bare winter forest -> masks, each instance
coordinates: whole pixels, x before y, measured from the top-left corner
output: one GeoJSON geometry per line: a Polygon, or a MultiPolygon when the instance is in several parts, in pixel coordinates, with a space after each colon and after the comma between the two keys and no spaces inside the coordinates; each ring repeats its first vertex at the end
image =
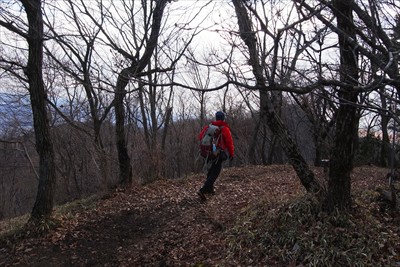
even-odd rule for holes
{"type": "Polygon", "coordinates": [[[399,209],[397,179],[400,84],[399,60],[400,46],[400,6],[397,0],[336,0],[332,1],[272,0],[212,0],[149,0],[92,1],[77,0],[1,0],[0,8],[0,221],[29,213],[28,225],[42,225],[52,220],[55,206],[95,195],[126,190],[152,184],[165,179],[172,183],[203,171],[202,158],[198,156],[199,130],[213,119],[217,110],[226,112],[235,145],[235,157],[225,166],[249,168],[256,166],[288,165],[302,191],[316,199],[314,204],[327,214],[350,212],[355,202],[352,173],[356,167],[368,165],[379,168],[380,192],[396,213],[399,209]],[[322,167],[325,172],[323,181],[318,173],[322,167]]]}
{"type": "MultiPolygon", "coordinates": [[[[56,126],[52,129],[55,151],[55,157],[57,168],[57,183],[55,201],[59,204],[86,197],[92,194],[103,192],[112,189],[118,185],[118,164],[114,138],[114,129],[111,124],[102,131],[103,140],[107,143],[107,158],[101,162],[101,153],[88,136],[68,125],[64,124],[56,126]]],[[[184,177],[192,173],[202,172],[203,160],[198,154],[198,133],[201,129],[199,121],[188,120],[177,123],[171,122],[171,133],[167,135],[165,149],[156,151],[151,156],[146,149],[142,129],[131,129],[137,133],[129,134],[127,139],[133,166],[133,182],[141,184],[149,183],[161,178],[174,179],[184,177]]],[[[39,160],[33,145],[34,141],[33,134],[28,133],[21,142],[2,142],[1,177],[2,181],[1,208],[3,219],[30,212],[34,202],[38,181],[35,173],[39,160]]],[[[248,153],[248,148],[252,141],[251,130],[254,126],[251,119],[238,115],[234,120],[230,118],[232,130],[235,139],[236,151],[236,159],[230,164],[234,166],[249,164],[245,157],[248,153]]],[[[314,147],[305,116],[298,113],[296,116],[287,118],[293,126],[296,120],[298,124],[296,134],[293,130],[294,136],[303,143],[302,150],[309,161],[313,161],[314,147]]],[[[267,155],[264,163],[260,160],[257,164],[283,163],[288,162],[278,146],[270,160],[267,155]]],[[[269,151],[270,144],[266,143],[264,150],[269,151]]]]}

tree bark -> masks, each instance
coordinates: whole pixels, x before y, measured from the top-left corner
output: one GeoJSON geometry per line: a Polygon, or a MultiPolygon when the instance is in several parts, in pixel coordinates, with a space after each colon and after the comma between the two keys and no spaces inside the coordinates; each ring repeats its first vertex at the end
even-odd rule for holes
{"type": "Polygon", "coordinates": [[[400,199],[398,199],[396,194],[397,194],[396,190],[393,188],[392,188],[389,190],[390,191],[379,188],[377,190],[382,198],[390,203],[393,210],[400,211],[400,199]]]}
{"type": "MultiPolygon", "coordinates": [[[[327,211],[333,211],[334,209],[345,210],[351,208],[351,179],[350,174],[353,167],[354,147],[354,142],[358,135],[358,127],[357,110],[356,106],[358,94],[351,86],[357,85],[358,75],[357,56],[348,41],[343,35],[339,35],[340,63],[340,78],[343,83],[350,86],[342,86],[339,90],[339,99],[340,103],[336,120],[336,131],[334,145],[330,159],[328,190],[325,203],[327,211]]],[[[355,28],[350,0],[335,0],[333,3],[333,11],[337,19],[337,25],[339,29],[346,33],[346,35],[356,41],[355,28]]]]}
{"type": "MultiPolygon", "coordinates": [[[[303,157],[300,153],[297,146],[293,140],[287,128],[284,124],[280,118],[271,107],[271,104],[268,105],[269,100],[266,100],[267,105],[263,107],[263,111],[268,125],[271,130],[278,138],[282,147],[286,154],[291,164],[299,177],[302,184],[308,192],[313,193],[319,197],[321,197],[324,192],[323,188],[318,182],[315,178],[314,174],[309,167],[307,163],[303,157]]],[[[265,94],[265,91],[261,91],[261,94],[265,94]]]]}
{"type": "Polygon", "coordinates": [[[128,153],[127,143],[125,133],[125,119],[124,100],[126,93],[125,89],[128,83],[130,75],[130,69],[125,69],[119,74],[118,78],[115,91],[114,105],[115,109],[116,131],[116,143],[118,156],[119,168],[119,183],[124,186],[129,185],[132,181],[132,169],[130,157],[128,153]]]}
{"type": "Polygon", "coordinates": [[[43,61],[43,19],[40,0],[21,0],[27,15],[29,26],[27,41],[28,41],[29,53],[26,73],[29,83],[29,90],[32,110],[35,135],[36,149],[39,155],[39,184],[35,202],[31,214],[31,221],[37,221],[50,216],[52,212],[56,178],[55,170],[53,144],[50,135],[49,124],[46,107],[46,101],[47,97],[44,85],[42,69],[43,61]]]}
{"type": "MultiPolygon", "coordinates": [[[[380,163],[381,167],[387,167],[389,166],[390,158],[390,143],[388,131],[388,126],[390,118],[387,112],[382,112],[381,117],[382,142],[381,144],[380,155],[380,163]]],[[[387,105],[386,97],[384,94],[384,90],[382,87],[380,90],[380,97],[382,105],[382,107],[384,110],[388,108],[387,105]]]]}
{"type": "Polygon", "coordinates": [[[258,138],[260,130],[261,123],[261,119],[257,119],[256,124],[255,124],[251,141],[249,148],[249,163],[254,165],[258,164],[258,161],[256,159],[256,147],[258,143],[258,138]]]}

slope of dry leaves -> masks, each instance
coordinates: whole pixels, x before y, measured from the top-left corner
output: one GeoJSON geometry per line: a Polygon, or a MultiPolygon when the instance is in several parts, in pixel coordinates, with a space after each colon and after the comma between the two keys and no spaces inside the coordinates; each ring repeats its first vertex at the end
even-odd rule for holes
{"type": "MultiPolygon", "coordinates": [[[[284,263],[301,266],[302,262],[312,265],[309,254],[314,253],[304,244],[312,242],[312,238],[320,240],[321,232],[316,232],[322,225],[313,221],[300,205],[288,205],[292,203],[299,203],[299,197],[305,193],[292,168],[287,165],[275,166],[248,166],[241,168],[225,168],[216,184],[216,195],[212,196],[204,203],[200,202],[196,194],[204,179],[203,175],[199,174],[177,180],[162,180],[146,186],[136,186],[124,191],[116,191],[89,206],[83,206],[58,215],[59,226],[40,238],[28,235],[8,237],[0,239],[0,266],[240,266],[285,266],[284,263]],[[288,218],[308,218],[312,231],[301,224],[297,228],[295,240],[287,240],[280,244],[273,238],[280,229],[277,224],[292,223],[288,218]],[[299,256],[300,247],[306,254],[299,256]],[[300,216],[295,214],[296,210],[301,212],[300,216]],[[277,214],[284,214],[285,220],[277,214]],[[268,239],[271,243],[264,243],[268,239]]],[[[373,192],[378,187],[386,186],[386,170],[374,167],[356,168],[353,174],[353,189],[357,205],[368,215],[359,216],[362,223],[380,225],[380,231],[386,231],[387,241],[400,236],[398,216],[388,216],[381,206],[373,204],[377,201],[377,196],[358,199],[367,192],[373,192]]],[[[392,242],[382,244],[382,257],[390,257],[390,261],[381,261],[395,264],[400,261],[400,247],[392,242]]],[[[321,252],[330,249],[329,245],[313,243],[313,250],[321,252]]],[[[346,227],[335,225],[328,231],[337,231],[334,235],[346,233],[346,227]]],[[[321,182],[325,177],[321,169],[314,169],[321,182]]],[[[357,238],[353,228],[350,238],[357,238]]],[[[376,233],[379,237],[383,233],[376,233]]]]}

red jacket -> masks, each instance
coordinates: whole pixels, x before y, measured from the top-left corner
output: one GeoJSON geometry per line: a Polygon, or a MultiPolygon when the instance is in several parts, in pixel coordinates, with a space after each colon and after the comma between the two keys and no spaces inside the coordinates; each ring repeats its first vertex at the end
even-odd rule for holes
{"type": "MultiPolygon", "coordinates": [[[[227,150],[230,156],[230,157],[234,157],[234,147],[233,140],[230,129],[228,125],[225,121],[218,120],[216,121],[212,121],[211,124],[221,127],[221,133],[222,137],[219,141],[217,145],[218,146],[223,150],[227,150]]],[[[205,125],[199,135],[199,139],[200,141],[203,137],[206,131],[207,131],[208,125],[205,125]]]]}

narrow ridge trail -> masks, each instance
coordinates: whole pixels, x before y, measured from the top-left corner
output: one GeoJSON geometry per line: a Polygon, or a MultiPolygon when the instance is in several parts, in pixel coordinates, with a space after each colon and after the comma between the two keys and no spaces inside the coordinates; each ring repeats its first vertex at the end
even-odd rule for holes
{"type": "MultiPolygon", "coordinates": [[[[204,175],[199,174],[176,180],[161,180],[145,186],[136,186],[124,191],[115,191],[106,198],[101,199],[90,209],[81,210],[62,216],[62,225],[42,238],[31,238],[20,240],[13,244],[0,244],[0,266],[197,266],[228,266],[227,257],[227,232],[234,224],[238,216],[249,204],[253,204],[265,198],[273,204],[288,200],[305,192],[290,165],[273,165],[271,166],[248,166],[241,168],[224,168],[216,184],[216,194],[212,196],[204,203],[200,202],[196,193],[204,181],[204,175]]],[[[316,175],[323,179],[322,169],[314,169],[316,175]]]]}

